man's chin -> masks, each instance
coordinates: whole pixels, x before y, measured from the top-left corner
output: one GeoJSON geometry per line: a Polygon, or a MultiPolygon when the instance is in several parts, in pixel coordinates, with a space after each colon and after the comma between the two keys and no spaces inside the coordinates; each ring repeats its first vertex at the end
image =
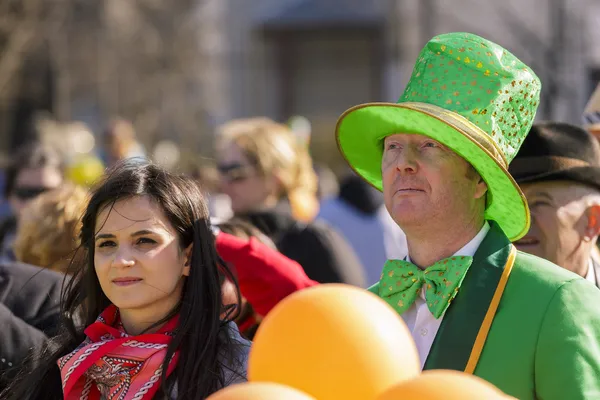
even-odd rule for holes
{"type": "Polygon", "coordinates": [[[425,224],[432,224],[436,221],[431,221],[428,217],[427,213],[420,212],[420,210],[414,209],[401,209],[403,210],[394,209],[392,216],[393,220],[403,229],[415,226],[419,226],[425,224]]]}

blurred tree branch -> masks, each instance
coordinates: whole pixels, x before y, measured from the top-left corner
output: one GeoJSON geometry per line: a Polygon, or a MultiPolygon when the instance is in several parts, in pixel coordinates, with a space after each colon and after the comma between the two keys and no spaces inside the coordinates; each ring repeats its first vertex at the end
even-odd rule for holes
{"type": "Polygon", "coordinates": [[[40,17],[43,0],[23,0],[19,1],[11,0],[4,0],[0,10],[1,19],[0,20],[0,98],[5,97],[8,85],[19,70],[24,56],[34,43],[38,37],[36,31],[39,27],[40,17]]]}
{"type": "MultiPolygon", "coordinates": [[[[539,12],[547,12],[549,32],[539,32],[519,13],[519,9],[512,6],[507,2],[495,2],[491,12],[498,17],[498,21],[506,27],[507,34],[515,39],[511,50],[528,65],[533,69],[542,82],[543,87],[538,113],[542,119],[556,118],[557,106],[559,99],[567,100],[573,109],[572,113],[577,114],[577,103],[578,93],[577,88],[565,82],[565,71],[570,67],[568,55],[578,43],[580,31],[576,29],[568,29],[572,26],[580,28],[579,22],[581,9],[574,7],[566,7],[566,0],[548,0],[548,6],[539,12]]],[[[465,19],[459,12],[452,15],[467,31],[477,31],[478,27],[473,25],[472,21],[465,19]]],[[[480,3],[473,2],[473,7],[480,3]]]]}
{"type": "Polygon", "coordinates": [[[20,83],[26,63],[34,76],[43,66],[28,58],[32,53],[47,52],[54,88],[52,109],[57,119],[65,121],[71,119],[76,106],[90,102],[102,121],[117,115],[131,120],[145,145],[149,146],[166,137],[179,142],[192,152],[202,147],[202,133],[207,131],[204,83],[211,78],[211,60],[201,43],[212,34],[211,29],[218,29],[213,15],[214,7],[222,7],[222,0],[0,0],[0,99],[14,100],[24,89],[20,83]]]}

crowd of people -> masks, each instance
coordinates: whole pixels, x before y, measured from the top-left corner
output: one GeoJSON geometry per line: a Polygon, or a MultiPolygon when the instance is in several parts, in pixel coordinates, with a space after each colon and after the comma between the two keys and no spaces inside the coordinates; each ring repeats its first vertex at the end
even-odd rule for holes
{"type": "Polygon", "coordinates": [[[107,151],[100,156],[108,169],[88,188],[70,180],[59,151],[44,143],[30,143],[17,151],[5,171],[4,198],[10,206],[0,225],[0,399],[203,399],[221,389],[246,380],[248,354],[260,323],[282,299],[298,291],[326,283],[341,283],[370,290],[397,311],[412,334],[423,369],[454,369],[479,376],[515,398],[553,400],[600,399],[600,163],[600,145],[594,133],[600,120],[600,86],[587,108],[584,127],[557,122],[533,122],[543,84],[531,69],[502,47],[476,35],[452,33],[434,37],[420,53],[410,80],[398,103],[375,103],[356,106],[342,114],[335,130],[339,148],[350,167],[330,196],[322,196],[325,176],[317,173],[306,142],[288,126],[263,117],[230,121],[217,129],[215,153],[217,181],[168,171],[147,160],[130,124],[118,119],[106,134],[107,151]]]}

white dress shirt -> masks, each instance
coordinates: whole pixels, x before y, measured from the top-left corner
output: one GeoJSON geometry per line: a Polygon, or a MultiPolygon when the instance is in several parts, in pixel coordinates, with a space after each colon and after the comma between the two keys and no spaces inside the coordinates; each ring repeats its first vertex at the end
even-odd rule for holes
{"type": "MultiPolygon", "coordinates": [[[[416,346],[421,362],[421,368],[423,368],[428,355],[441,323],[444,315],[437,319],[432,315],[427,306],[425,299],[426,288],[423,286],[418,297],[410,308],[402,314],[402,318],[407,325],[415,342],[416,346]]],[[[491,229],[487,220],[484,225],[477,235],[468,243],[462,248],[456,252],[453,256],[473,256],[489,231],[491,229]]],[[[410,261],[410,256],[407,256],[407,261],[410,261]]]]}

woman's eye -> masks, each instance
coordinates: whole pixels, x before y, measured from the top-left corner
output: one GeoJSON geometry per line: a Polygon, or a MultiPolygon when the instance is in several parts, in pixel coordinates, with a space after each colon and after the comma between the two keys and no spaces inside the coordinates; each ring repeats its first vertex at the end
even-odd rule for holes
{"type": "Polygon", "coordinates": [[[116,246],[116,243],[113,241],[103,241],[105,242],[101,242],[98,246],[100,248],[108,247],[112,247],[116,246]]]}
{"type": "Polygon", "coordinates": [[[397,143],[389,143],[388,145],[387,143],[386,149],[388,150],[397,149],[399,147],[397,143]]]}
{"type": "Polygon", "coordinates": [[[433,148],[434,147],[438,147],[438,145],[436,143],[432,142],[427,142],[422,146],[425,147],[429,147],[433,148]]]}
{"type": "Polygon", "coordinates": [[[137,242],[139,244],[156,244],[157,242],[155,240],[148,238],[139,238],[137,242]]]}

